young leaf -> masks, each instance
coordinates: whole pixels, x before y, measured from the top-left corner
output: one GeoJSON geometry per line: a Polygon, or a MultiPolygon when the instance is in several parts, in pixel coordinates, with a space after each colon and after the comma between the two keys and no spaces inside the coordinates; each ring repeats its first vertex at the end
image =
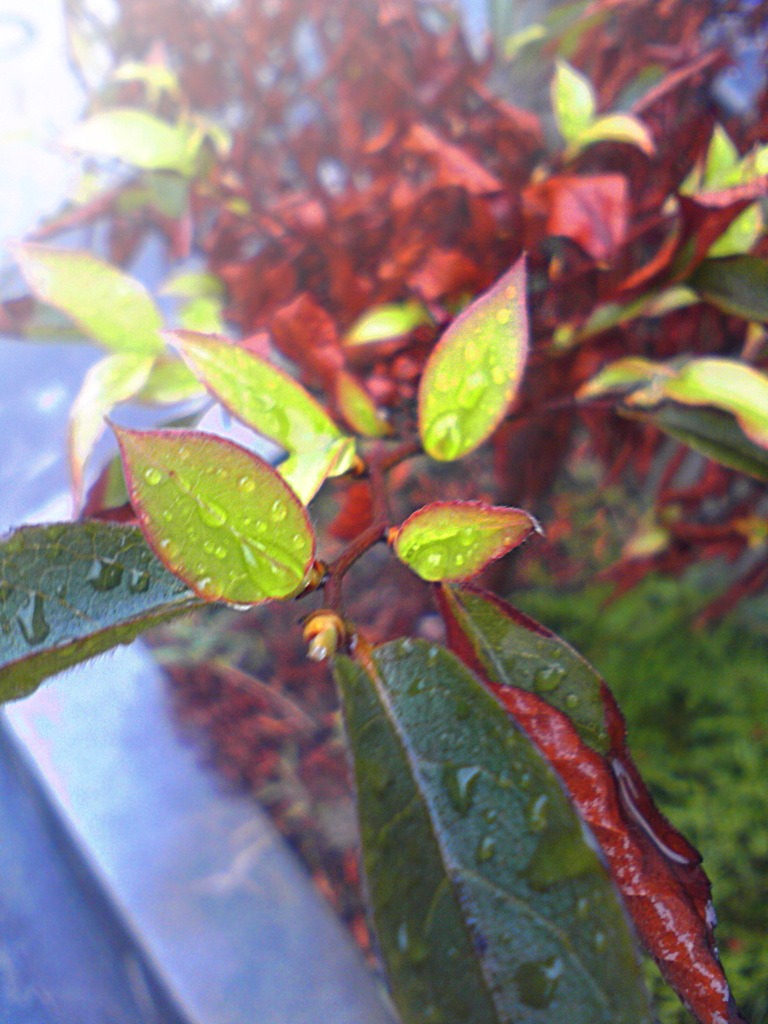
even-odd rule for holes
{"type": "Polygon", "coordinates": [[[593,88],[588,79],[565,61],[559,60],[556,64],[555,73],[552,84],[552,104],[556,125],[567,144],[576,143],[584,131],[593,121],[595,114],[595,96],[593,88]]]}
{"type": "Polygon", "coordinates": [[[156,560],[138,528],[105,523],[89,522],[23,527],[0,541],[0,701],[15,699],[33,692],[43,679],[120,644],[128,643],[145,630],[202,604],[198,598],[156,560]]]}
{"type": "Polygon", "coordinates": [[[733,414],[747,437],[756,444],[768,448],[768,377],[750,366],[733,360],[716,358],[690,359],[679,368],[678,372],[665,381],[665,396],[682,404],[711,406],[733,414]]]}
{"type": "Polygon", "coordinates": [[[152,299],[139,281],[124,274],[115,267],[99,260],[87,253],[28,243],[16,247],[15,255],[36,297],[67,314],[94,341],[111,351],[144,355],[157,355],[165,348],[159,332],[162,325],[161,316],[152,299]]]}
{"type": "Polygon", "coordinates": [[[143,387],[149,376],[154,363],[154,357],[124,353],[117,353],[108,356],[90,368],[85,377],[81,388],[72,406],[69,425],[69,459],[76,507],[80,505],[83,489],[83,475],[85,464],[105,426],[105,418],[117,404],[134,396],[143,387]]]}
{"type": "MultiPolygon", "coordinates": [[[[628,752],[623,718],[608,688],[600,680],[600,692],[608,741],[607,758],[583,742],[570,718],[536,693],[517,685],[517,665],[524,685],[527,679],[524,658],[508,658],[505,651],[506,633],[499,634],[500,647],[491,640],[493,657],[480,657],[476,644],[475,615],[462,608],[467,591],[454,591],[455,602],[447,600],[448,590],[442,590],[451,647],[479,676],[557,771],[577,809],[597,839],[644,944],[684,1003],[703,1024],[744,1024],[731,997],[713,939],[714,920],[710,884],[700,865],[701,856],[657,810],[628,752]],[[467,614],[455,615],[456,607],[467,614]]],[[[488,594],[479,598],[531,634],[527,646],[523,636],[516,654],[536,654],[540,639],[552,634],[488,594]]],[[[487,608],[480,606],[480,622],[488,623],[487,608]]],[[[574,668],[573,662],[566,667],[566,674],[574,668]]]]}
{"type": "Polygon", "coordinates": [[[203,137],[189,123],[172,124],[145,111],[131,108],[118,108],[98,113],[71,128],[63,139],[63,144],[73,150],[101,157],[120,160],[127,164],[146,170],[167,170],[191,177],[195,172],[199,150],[203,137]]]}
{"type": "Polygon", "coordinates": [[[137,401],[147,404],[172,405],[207,396],[207,391],[197,378],[182,360],[169,355],[159,357],[155,362],[145,383],[137,395],[137,401]]]}
{"type": "Polygon", "coordinates": [[[336,397],[340,411],[347,422],[358,434],[368,437],[383,437],[392,433],[391,427],[366,390],[352,375],[345,371],[340,371],[336,380],[336,397]]]}
{"type": "Polygon", "coordinates": [[[455,502],[433,502],[415,512],[389,535],[389,541],[398,557],[421,577],[429,581],[466,579],[478,573],[488,564],[522,543],[538,525],[530,515],[519,509],[486,505],[480,502],[455,502]]]}
{"type": "Polygon", "coordinates": [[[572,156],[593,144],[603,141],[621,142],[633,145],[649,156],[654,156],[656,149],[652,136],[644,123],[632,115],[617,113],[604,116],[585,126],[571,142],[568,148],[568,154],[572,156]]]}
{"type": "Polygon", "coordinates": [[[609,743],[601,680],[591,665],[563,640],[495,596],[470,587],[451,587],[443,585],[437,592],[440,608],[448,630],[449,646],[469,666],[497,682],[531,691],[569,717],[584,742],[602,755],[608,752],[609,743]]]}
{"type": "Polygon", "coordinates": [[[433,350],[424,368],[419,388],[418,407],[419,429],[425,451],[435,459],[448,461],[460,458],[476,448],[489,437],[506,413],[517,393],[528,352],[528,321],[525,284],[525,263],[522,257],[509,272],[454,320],[433,350]]]}
{"type": "Polygon", "coordinates": [[[303,502],[308,502],[327,475],[338,475],[349,469],[355,457],[354,441],[343,434],[315,399],[294,379],[268,362],[221,338],[184,331],[172,331],[166,335],[179,349],[192,370],[218,400],[238,419],[248,426],[281,445],[297,456],[286,471],[285,463],[281,470],[303,502]]]}
{"type": "Polygon", "coordinates": [[[430,317],[425,307],[420,302],[408,301],[409,302],[381,304],[366,311],[347,332],[343,340],[344,345],[361,345],[399,337],[408,333],[418,326],[430,322],[430,317]]]}
{"type": "Polygon", "coordinates": [[[122,454],[131,501],[148,542],[163,563],[201,597],[236,604],[253,604],[272,598],[286,598],[300,590],[314,557],[314,535],[304,508],[272,467],[240,446],[213,435],[189,431],[155,431],[137,432],[115,428],[122,454]]]}
{"type": "Polygon", "coordinates": [[[335,664],[356,781],[364,865],[373,917],[394,1000],[404,1024],[438,1021],[483,1024],[547,1020],[575,1024],[637,1024],[651,1019],[630,932],[617,896],[557,778],[478,680],[448,652],[418,640],[389,642],[356,662],[337,656],[335,664]]]}

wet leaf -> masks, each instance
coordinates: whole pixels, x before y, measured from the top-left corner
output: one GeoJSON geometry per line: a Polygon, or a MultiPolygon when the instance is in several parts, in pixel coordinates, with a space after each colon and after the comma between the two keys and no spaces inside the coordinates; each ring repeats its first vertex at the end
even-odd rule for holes
{"type": "Polygon", "coordinates": [[[88,522],[23,527],[0,541],[0,701],[19,698],[33,692],[43,679],[115,646],[128,643],[146,629],[201,605],[200,600],[156,559],[138,528],[105,523],[88,522]]]}
{"type": "Polygon", "coordinates": [[[438,592],[440,607],[448,628],[449,646],[471,667],[475,665],[494,682],[529,690],[569,717],[584,742],[601,754],[607,753],[609,745],[601,679],[589,663],[563,640],[495,596],[467,587],[443,586],[438,592]]]}
{"type": "Polygon", "coordinates": [[[68,443],[70,467],[76,507],[81,503],[83,488],[83,475],[86,462],[105,427],[105,418],[117,404],[135,396],[147,381],[154,363],[153,357],[123,353],[118,353],[106,357],[89,369],[74,403],[70,414],[68,443]]]}
{"type": "Polygon", "coordinates": [[[198,155],[203,136],[187,122],[172,124],[145,111],[131,108],[117,108],[96,114],[69,130],[62,141],[68,148],[95,156],[120,160],[127,164],[146,170],[171,170],[187,176],[194,175],[198,155]]]}
{"type": "Polygon", "coordinates": [[[355,456],[354,441],[343,434],[315,399],[294,379],[265,360],[220,337],[196,334],[188,331],[172,331],[166,335],[179,349],[190,367],[213,395],[240,421],[286,448],[292,456],[280,469],[302,501],[308,502],[327,475],[337,475],[349,469],[355,456]]]}
{"type": "Polygon", "coordinates": [[[349,373],[343,371],[338,374],[336,385],[336,395],[339,408],[349,426],[359,434],[368,437],[383,437],[392,433],[392,429],[383,413],[379,410],[364,387],[349,373]]]}
{"type": "Polygon", "coordinates": [[[487,505],[480,502],[455,502],[433,502],[418,510],[390,533],[389,541],[398,557],[424,579],[430,581],[468,578],[478,573],[487,565],[523,542],[539,526],[529,514],[519,509],[487,505]]]}
{"type": "Polygon", "coordinates": [[[90,338],[111,351],[147,355],[159,354],[165,347],[159,332],[162,325],[161,316],[153,301],[141,283],[112,266],[84,252],[60,249],[31,243],[16,246],[15,254],[25,276],[37,298],[67,314],[90,338]]]}
{"type": "Polygon", "coordinates": [[[472,673],[447,651],[418,640],[387,643],[356,663],[341,656],[335,662],[356,783],[364,865],[374,922],[395,1002],[404,1024],[469,1021],[480,1023],[562,1021],[571,1024],[638,1024],[651,1018],[631,935],[618,898],[555,774],[472,673]]]}
{"type": "MultiPolygon", "coordinates": [[[[443,588],[441,594],[452,648],[500,700],[511,716],[556,770],[586,824],[592,829],[645,947],[658,963],[663,975],[702,1024],[744,1024],[731,997],[718,957],[713,935],[714,921],[710,883],[702,868],[699,852],[659,813],[627,749],[625,723],[611,692],[588,665],[578,659],[564,668],[587,683],[584,693],[594,701],[597,683],[608,741],[605,758],[595,746],[585,744],[570,717],[528,686],[525,660],[506,651],[508,638],[503,631],[485,647],[476,643],[475,614],[466,615],[464,605],[471,590],[443,588]],[[591,671],[592,679],[584,676],[585,670],[591,671]],[[524,685],[516,685],[518,673],[524,685]]],[[[522,651],[536,652],[534,635],[550,640],[556,639],[546,630],[489,594],[480,594],[479,621],[499,627],[488,607],[531,634],[522,651]]],[[[571,715],[579,706],[571,700],[571,715]]]]}
{"type": "Polygon", "coordinates": [[[526,302],[525,263],[522,257],[509,272],[454,320],[433,350],[424,368],[419,387],[419,428],[425,451],[435,459],[449,461],[465,456],[488,438],[503,418],[516,395],[522,377],[528,350],[528,318],[526,302]]]}
{"type": "Polygon", "coordinates": [[[399,303],[388,303],[373,307],[362,314],[345,335],[343,341],[345,345],[358,345],[396,338],[408,333],[416,327],[431,321],[424,304],[414,301],[399,303]]]}
{"type": "Polygon", "coordinates": [[[742,255],[719,259],[706,259],[698,268],[688,282],[706,300],[724,311],[747,319],[768,322],[768,261],[754,256],[742,255]]]}
{"type": "Polygon", "coordinates": [[[305,509],[272,467],[242,447],[213,435],[189,431],[133,431],[117,429],[131,501],[147,540],[162,562],[202,598],[246,605],[293,595],[300,589],[314,558],[314,536],[305,509]]]}
{"type": "Polygon", "coordinates": [[[573,144],[578,142],[584,131],[592,124],[595,114],[596,104],[594,91],[591,82],[583,75],[565,61],[558,59],[552,84],[552,104],[556,124],[566,143],[573,144]]]}

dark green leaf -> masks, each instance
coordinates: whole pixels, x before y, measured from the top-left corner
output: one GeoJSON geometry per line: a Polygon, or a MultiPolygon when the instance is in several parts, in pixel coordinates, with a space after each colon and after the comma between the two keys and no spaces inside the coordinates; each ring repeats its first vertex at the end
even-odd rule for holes
{"type": "Polygon", "coordinates": [[[564,641],[500,600],[468,588],[447,586],[442,589],[442,608],[449,622],[460,630],[491,681],[531,691],[568,716],[584,741],[599,753],[606,754],[609,746],[601,690],[601,679],[589,663],[564,641]]]}
{"type": "Polygon", "coordinates": [[[750,320],[768,322],[768,261],[748,254],[729,257],[704,260],[687,282],[709,302],[728,313],[750,320]]]}
{"type": "Polygon", "coordinates": [[[158,562],[137,527],[105,523],[85,522],[19,528],[0,544],[0,700],[10,700],[29,694],[48,676],[120,644],[128,643],[151,626],[175,617],[202,603],[158,562]]]}
{"type": "Polygon", "coordinates": [[[373,917],[395,1002],[405,1024],[623,1024],[651,1020],[631,935],[619,898],[552,769],[473,674],[447,651],[418,640],[386,643],[360,664],[339,656],[334,667],[341,692],[356,781],[364,861],[373,917]]]}

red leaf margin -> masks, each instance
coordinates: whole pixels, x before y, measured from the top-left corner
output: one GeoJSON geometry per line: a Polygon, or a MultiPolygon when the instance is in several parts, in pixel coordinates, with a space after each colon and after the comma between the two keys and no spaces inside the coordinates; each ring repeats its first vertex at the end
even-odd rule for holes
{"type": "MultiPolygon", "coordinates": [[[[709,880],[701,865],[701,855],[657,809],[627,749],[625,720],[608,686],[601,680],[601,692],[610,744],[606,757],[596,752],[582,740],[568,717],[532,692],[492,681],[451,608],[444,587],[437,586],[437,602],[446,624],[448,648],[466,664],[495,696],[558,773],[572,801],[602,849],[609,870],[631,916],[639,938],[685,1006],[703,1024],[746,1024],[733,999],[719,958],[713,932],[716,922],[709,880]]],[[[477,587],[468,586],[460,588],[481,596],[520,625],[539,635],[555,635],[499,598],[477,587]]]]}

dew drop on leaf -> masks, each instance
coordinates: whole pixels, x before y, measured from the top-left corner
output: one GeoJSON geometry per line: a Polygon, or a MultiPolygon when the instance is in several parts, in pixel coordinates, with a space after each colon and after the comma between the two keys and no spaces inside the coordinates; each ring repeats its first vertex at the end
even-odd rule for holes
{"type": "Polygon", "coordinates": [[[530,829],[537,832],[541,831],[546,827],[547,821],[547,807],[549,800],[547,794],[542,794],[533,799],[529,805],[526,815],[526,819],[530,829]]]}
{"type": "Polygon", "coordinates": [[[565,705],[568,709],[573,710],[579,705],[579,696],[575,693],[568,693],[565,698],[565,705]]]}
{"type": "Polygon", "coordinates": [[[100,593],[115,589],[120,583],[122,579],[124,568],[121,564],[104,559],[94,559],[86,576],[87,581],[92,588],[100,593]]]}
{"type": "Polygon", "coordinates": [[[219,544],[214,550],[214,554],[218,559],[222,560],[227,557],[227,551],[225,547],[219,544]]]}
{"type": "Polygon", "coordinates": [[[576,906],[576,914],[579,918],[583,919],[587,917],[589,910],[589,902],[587,897],[583,896],[578,899],[576,906]]]}
{"type": "Polygon", "coordinates": [[[143,475],[146,482],[150,485],[157,485],[162,481],[163,477],[162,473],[154,467],[147,467],[144,471],[143,475]]]}
{"type": "Polygon", "coordinates": [[[533,687],[539,693],[546,693],[554,691],[562,681],[567,671],[562,666],[556,665],[548,665],[540,668],[535,671],[533,681],[533,687]]]}
{"type": "Polygon", "coordinates": [[[476,861],[481,864],[486,863],[494,857],[496,849],[496,843],[492,836],[486,835],[479,841],[476,853],[476,861]]]}
{"type": "Polygon", "coordinates": [[[224,509],[209,500],[204,502],[198,498],[199,512],[200,518],[209,526],[217,527],[224,526],[227,521],[227,515],[224,509]]]}
{"type": "Polygon", "coordinates": [[[238,482],[238,485],[241,491],[245,493],[252,493],[255,489],[255,481],[251,478],[243,475],[238,482]]]}
{"type": "Polygon", "coordinates": [[[284,503],[279,499],[272,504],[272,517],[275,522],[280,522],[286,517],[287,511],[284,503]]]}
{"type": "Polygon", "coordinates": [[[40,593],[29,595],[16,614],[16,618],[22,635],[26,643],[30,646],[35,646],[43,642],[50,633],[50,626],[45,616],[44,599],[40,593]]]}
{"type": "Polygon", "coordinates": [[[444,769],[442,775],[442,780],[451,803],[457,812],[463,816],[467,814],[471,807],[474,793],[481,771],[478,766],[466,766],[458,768],[448,764],[444,769]]]}
{"type": "Polygon", "coordinates": [[[563,963],[556,955],[539,961],[529,961],[521,964],[515,973],[514,978],[521,1002],[533,1009],[545,1010],[553,1000],[559,977],[563,970],[563,963]]]}
{"type": "Polygon", "coordinates": [[[145,571],[133,568],[128,571],[127,582],[128,590],[132,593],[144,593],[148,590],[150,583],[150,579],[149,574],[145,571]]]}

